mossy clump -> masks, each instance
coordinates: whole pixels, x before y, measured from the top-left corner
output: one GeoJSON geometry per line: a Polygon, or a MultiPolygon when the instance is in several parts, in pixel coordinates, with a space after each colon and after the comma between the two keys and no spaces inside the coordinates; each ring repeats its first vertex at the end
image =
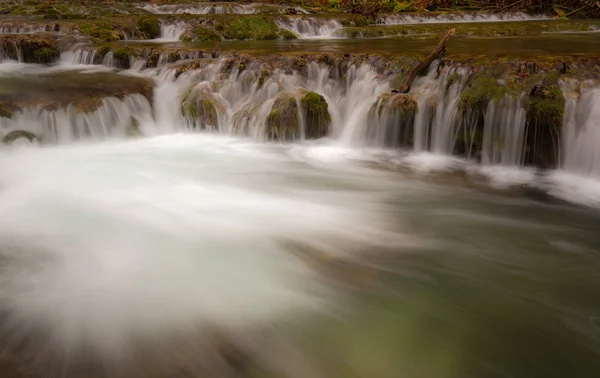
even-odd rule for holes
{"type": "Polygon", "coordinates": [[[113,56],[114,60],[115,60],[120,68],[124,68],[127,69],[130,67],[130,63],[131,51],[129,48],[122,47],[115,50],[114,49],[113,56]]]}
{"type": "Polygon", "coordinates": [[[225,109],[220,100],[205,87],[201,85],[197,86],[195,85],[190,88],[182,98],[182,112],[185,117],[189,119],[195,128],[200,129],[204,129],[212,127],[218,127],[219,123],[219,114],[224,112],[225,109]]]}
{"type": "Polygon", "coordinates": [[[368,126],[367,133],[367,139],[376,145],[383,145],[387,147],[404,147],[409,148],[413,146],[414,132],[414,119],[418,109],[417,103],[411,95],[399,93],[385,93],[380,95],[370,108],[367,122],[368,126]]]}
{"type": "Polygon", "coordinates": [[[389,109],[397,112],[405,118],[413,117],[416,115],[418,108],[417,102],[415,100],[411,95],[399,93],[386,93],[379,96],[378,100],[379,108],[379,117],[385,108],[389,109]]]}
{"type": "Polygon", "coordinates": [[[138,29],[142,32],[147,39],[154,39],[160,37],[160,21],[155,17],[142,17],[137,20],[137,25],[138,29]]]}
{"type": "Polygon", "coordinates": [[[506,87],[499,85],[496,79],[482,74],[476,76],[462,93],[458,102],[459,110],[464,111],[484,111],[491,100],[498,99],[504,95],[506,91],[506,87]]]}
{"type": "Polygon", "coordinates": [[[194,39],[198,41],[215,42],[221,41],[222,39],[221,35],[218,34],[214,29],[206,27],[198,27],[193,30],[194,39]]]}
{"type": "Polygon", "coordinates": [[[106,45],[103,45],[98,48],[96,52],[96,55],[102,58],[111,51],[111,47],[106,45]]]}
{"type": "Polygon", "coordinates": [[[82,33],[100,41],[106,42],[119,40],[123,38],[121,31],[117,30],[117,26],[107,21],[103,20],[95,20],[97,21],[86,22],[81,24],[79,28],[82,33]]]}
{"type": "Polygon", "coordinates": [[[230,40],[274,40],[279,38],[279,29],[272,17],[253,15],[247,15],[242,17],[238,17],[234,19],[226,21],[224,20],[216,25],[216,29],[221,32],[224,38],[230,40]]]}
{"type": "Polygon", "coordinates": [[[284,92],[277,97],[266,120],[266,134],[268,139],[283,141],[289,141],[301,138],[299,123],[299,115],[298,102],[295,93],[284,92]]]}
{"type": "Polygon", "coordinates": [[[299,38],[294,33],[286,29],[281,29],[280,33],[283,39],[288,40],[293,40],[299,38]]]}
{"type": "Polygon", "coordinates": [[[314,139],[324,137],[328,135],[328,130],[331,123],[331,117],[327,102],[323,96],[313,91],[307,93],[302,97],[301,102],[305,123],[305,137],[308,139],[314,139]]]}
{"type": "Polygon", "coordinates": [[[524,163],[528,165],[533,165],[544,168],[552,168],[557,166],[559,162],[560,148],[560,137],[563,120],[565,103],[565,99],[561,90],[555,81],[545,78],[536,83],[530,91],[526,104],[526,128],[525,132],[526,138],[524,156],[524,163]]]}

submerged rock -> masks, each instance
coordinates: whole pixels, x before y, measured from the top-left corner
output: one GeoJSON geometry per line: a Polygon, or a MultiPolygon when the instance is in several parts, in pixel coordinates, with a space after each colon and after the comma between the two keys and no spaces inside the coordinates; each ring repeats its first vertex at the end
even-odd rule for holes
{"type": "Polygon", "coordinates": [[[201,85],[194,85],[186,92],[182,98],[182,112],[192,123],[194,128],[202,129],[219,126],[219,114],[223,114],[225,111],[225,107],[220,99],[213,93],[202,83],[201,85]]]}
{"type": "Polygon", "coordinates": [[[301,139],[300,127],[299,120],[298,93],[284,92],[277,97],[266,120],[266,134],[268,139],[284,141],[288,141],[297,139],[301,139]]]}
{"type": "Polygon", "coordinates": [[[315,92],[308,92],[303,89],[292,92],[288,91],[280,94],[275,101],[267,118],[266,122],[268,139],[271,139],[284,141],[304,138],[309,139],[315,139],[323,137],[327,135],[329,126],[331,122],[331,116],[329,112],[328,105],[324,97],[315,92]],[[304,125],[300,123],[304,120],[304,125]]]}

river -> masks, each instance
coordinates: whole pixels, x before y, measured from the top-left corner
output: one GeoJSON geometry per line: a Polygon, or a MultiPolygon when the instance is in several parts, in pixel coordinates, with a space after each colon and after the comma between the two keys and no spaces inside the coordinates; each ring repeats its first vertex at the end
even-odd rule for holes
{"type": "Polygon", "coordinates": [[[38,149],[15,147],[0,152],[0,247],[2,262],[0,301],[3,315],[4,348],[51,372],[108,371],[135,375],[183,370],[217,376],[364,377],[594,377],[600,362],[600,253],[600,213],[593,208],[569,204],[536,189],[499,189],[484,185],[460,172],[445,169],[416,174],[414,169],[402,169],[412,160],[425,167],[429,158],[397,155],[391,151],[344,148],[329,142],[280,145],[218,135],[177,134],[132,141],[81,143],[38,149]]]}

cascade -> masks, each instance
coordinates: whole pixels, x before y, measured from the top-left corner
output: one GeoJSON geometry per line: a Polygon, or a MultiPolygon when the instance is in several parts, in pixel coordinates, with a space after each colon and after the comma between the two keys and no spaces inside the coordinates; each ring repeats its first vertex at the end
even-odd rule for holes
{"type": "Polygon", "coordinates": [[[156,14],[182,14],[186,13],[191,14],[252,14],[258,12],[254,4],[247,5],[236,5],[232,6],[224,5],[186,4],[164,5],[150,4],[145,5],[140,8],[156,14]]]}
{"type": "Polygon", "coordinates": [[[49,26],[44,26],[21,24],[17,25],[11,24],[0,24],[0,34],[27,34],[40,33],[44,32],[49,31],[49,26]]]}
{"type": "Polygon", "coordinates": [[[482,152],[482,164],[496,164],[518,166],[522,164],[526,115],[523,102],[525,98],[524,94],[516,98],[507,94],[502,99],[490,101],[487,107],[484,119],[484,128],[482,152]]]}
{"type": "Polygon", "coordinates": [[[530,15],[520,12],[516,13],[503,13],[499,14],[485,13],[449,14],[432,16],[422,15],[415,15],[389,14],[379,16],[376,21],[378,24],[393,25],[413,24],[432,23],[459,23],[482,22],[509,22],[522,21],[545,20],[551,18],[544,15],[530,15]]]}
{"type": "Polygon", "coordinates": [[[160,38],[155,39],[155,41],[166,42],[170,42],[179,41],[181,36],[185,33],[187,26],[184,22],[178,22],[176,23],[167,24],[165,23],[161,23],[160,30],[160,38]]]}
{"type": "Polygon", "coordinates": [[[414,127],[414,151],[419,152],[429,151],[438,154],[449,155],[453,153],[457,139],[457,134],[461,129],[460,124],[463,120],[457,117],[457,107],[459,98],[467,83],[467,80],[471,73],[469,69],[458,67],[444,67],[438,78],[438,64],[434,63],[430,68],[429,73],[425,76],[416,80],[410,93],[416,98],[418,110],[414,127]]]}
{"type": "Polygon", "coordinates": [[[281,20],[277,20],[277,24],[280,28],[289,30],[295,34],[300,38],[336,38],[335,31],[344,27],[338,20],[326,20],[313,18],[297,17],[296,18],[281,20]]]}
{"type": "Polygon", "coordinates": [[[110,137],[123,137],[129,134],[135,134],[138,127],[144,130],[153,126],[152,115],[152,107],[145,97],[139,94],[127,95],[122,99],[111,97],[103,98],[101,104],[95,111],[88,113],[78,112],[71,104],[65,108],[56,110],[48,110],[33,108],[24,109],[13,114],[11,118],[0,118],[0,129],[3,136],[14,130],[24,130],[32,133],[45,142],[67,142],[80,139],[102,139],[110,137]]]}
{"type": "Polygon", "coordinates": [[[567,171],[600,179],[600,87],[590,87],[594,84],[584,83],[581,89],[576,88],[579,83],[574,82],[564,83],[563,90],[566,100],[564,117],[561,135],[562,139],[563,157],[562,168],[567,171]]]}
{"type": "Polygon", "coordinates": [[[80,45],[76,45],[72,48],[61,53],[61,63],[65,64],[78,65],[93,65],[97,50],[94,48],[81,47],[80,45]]]}
{"type": "Polygon", "coordinates": [[[15,60],[18,62],[23,62],[23,56],[21,47],[19,43],[15,42],[3,45],[0,45],[0,61],[11,60],[15,60]]]}

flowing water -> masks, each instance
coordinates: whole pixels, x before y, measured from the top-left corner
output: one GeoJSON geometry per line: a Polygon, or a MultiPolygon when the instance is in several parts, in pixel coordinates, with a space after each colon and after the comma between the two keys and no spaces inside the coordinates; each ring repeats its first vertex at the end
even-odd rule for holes
{"type": "Polygon", "coordinates": [[[15,130],[33,131],[45,141],[41,146],[17,143],[0,150],[0,375],[16,377],[15,367],[39,377],[350,377],[395,378],[596,377],[600,367],[600,166],[598,162],[600,94],[597,83],[561,82],[566,96],[562,160],[558,170],[542,171],[520,167],[524,134],[523,96],[507,97],[491,102],[483,113],[458,117],[457,102],[471,72],[470,68],[445,66],[438,77],[436,65],[410,89],[420,109],[411,121],[385,107],[379,95],[390,92],[390,79],[366,63],[341,73],[311,62],[304,74],[275,70],[259,85],[261,66],[255,63],[223,74],[224,60],[207,60],[204,66],[176,77],[168,63],[149,70],[140,58],[127,71],[114,72],[108,53],[102,65],[93,65],[95,50],[77,45],[52,68],[6,61],[0,64],[0,84],[4,91],[23,89],[23,77],[30,77],[40,93],[80,92],[78,85],[150,77],[155,83],[152,103],[140,94],[104,98],[95,111],[82,114],[71,106],[61,109],[30,107],[0,121],[0,136],[15,130]],[[299,89],[318,91],[327,100],[332,119],[329,137],[320,140],[266,141],[265,124],[272,105],[281,92],[296,94],[299,89]],[[218,104],[218,118],[212,123],[181,114],[180,96],[193,86],[218,104]],[[467,140],[475,116],[485,118],[481,163],[451,156],[458,139],[467,140]],[[125,139],[133,126],[147,137],[125,139]]]}
{"type": "Polygon", "coordinates": [[[337,38],[335,32],[343,27],[339,21],[330,19],[324,19],[305,17],[297,18],[278,20],[277,24],[280,28],[289,30],[302,39],[309,38],[337,38]]]}
{"type": "Polygon", "coordinates": [[[441,14],[432,16],[425,14],[421,15],[417,14],[410,14],[406,15],[400,14],[390,14],[378,16],[377,23],[391,25],[415,24],[430,23],[459,23],[482,22],[507,22],[524,21],[547,20],[552,19],[545,15],[532,15],[520,12],[516,13],[502,13],[498,14],[486,13],[441,14]]]}

